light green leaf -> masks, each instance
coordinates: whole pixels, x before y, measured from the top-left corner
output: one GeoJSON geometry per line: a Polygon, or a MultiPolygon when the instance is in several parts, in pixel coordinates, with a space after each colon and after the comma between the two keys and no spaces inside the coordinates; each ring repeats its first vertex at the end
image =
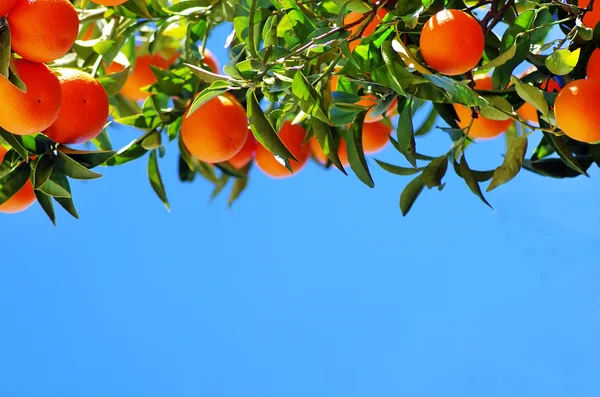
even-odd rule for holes
{"type": "Polygon", "coordinates": [[[518,95],[525,101],[531,104],[544,115],[548,117],[549,108],[548,104],[546,100],[542,91],[538,88],[528,84],[523,83],[516,77],[512,75],[511,80],[515,85],[516,90],[518,95]]]}
{"type": "Polygon", "coordinates": [[[578,48],[572,52],[567,49],[561,49],[556,51],[552,54],[545,60],[545,64],[549,71],[554,74],[560,76],[568,74],[574,69],[578,62],[580,53],[580,48],[578,48]]]}

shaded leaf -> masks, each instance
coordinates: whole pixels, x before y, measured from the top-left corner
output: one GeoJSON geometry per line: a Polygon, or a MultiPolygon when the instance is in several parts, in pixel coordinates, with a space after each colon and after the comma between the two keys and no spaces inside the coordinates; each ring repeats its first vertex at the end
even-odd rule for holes
{"type": "Polygon", "coordinates": [[[372,188],[374,187],[374,182],[371,176],[364,154],[362,143],[362,130],[366,114],[366,110],[359,113],[348,131],[348,135],[346,141],[346,146],[348,158],[351,168],[360,180],[368,186],[372,188]]]}
{"type": "Polygon", "coordinates": [[[515,139],[507,152],[502,165],[498,167],[495,171],[491,181],[486,191],[488,192],[505,183],[513,179],[519,172],[521,168],[527,148],[527,136],[521,136],[515,139]]]}
{"type": "Polygon", "coordinates": [[[465,181],[470,190],[477,196],[488,206],[491,208],[493,208],[486,199],[483,194],[480,187],[475,175],[467,163],[466,158],[463,153],[460,163],[459,167],[460,171],[462,177],[465,181]]]}
{"type": "Polygon", "coordinates": [[[170,210],[170,206],[167,198],[165,189],[160,173],[158,165],[157,152],[158,151],[154,150],[150,153],[148,165],[148,174],[151,185],[153,189],[168,210],[170,210]]]}
{"type": "Polygon", "coordinates": [[[75,179],[87,180],[100,178],[103,176],[90,170],[67,155],[61,151],[58,151],[58,155],[55,161],[55,165],[56,169],[65,175],[75,179]]]}
{"type": "Polygon", "coordinates": [[[29,163],[22,163],[11,172],[1,178],[0,179],[0,206],[6,202],[13,197],[16,193],[20,191],[27,182],[29,180],[31,168],[29,163]]]}
{"type": "Polygon", "coordinates": [[[419,175],[411,181],[405,188],[401,194],[399,203],[401,211],[403,216],[406,216],[411,209],[417,199],[425,186],[422,180],[422,176],[419,175]]]}
{"type": "Polygon", "coordinates": [[[50,219],[53,224],[56,225],[56,218],[54,208],[51,197],[42,192],[36,189],[34,192],[38,202],[46,214],[50,219]]]}

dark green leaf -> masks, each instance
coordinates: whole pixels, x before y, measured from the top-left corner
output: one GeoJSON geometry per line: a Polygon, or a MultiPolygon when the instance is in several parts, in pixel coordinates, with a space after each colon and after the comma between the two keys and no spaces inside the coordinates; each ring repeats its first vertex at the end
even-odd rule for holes
{"type": "Polygon", "coordinates": [[[371,176],[364,154],[362,143],[362,131],[366,110],[359,113],[349,129],[346,141],[346,146],[349,163],[351,168],[360,180],[368,186],[372,188],[374,187],[374,182],[371,176]]]}
{"type": "Polygon", "coordinates": [[[433,127],[434,126],[437,119],[438,115],[437,111],[434,109],[432,109],[421,125],[414,134],[416,136],[422,136],[428,133],[433,127]]]}
{"type": "Polygon", "coordinates": [[[311,118],[310,122],[314,135],[319,143],[320,146],[327,157],[340,171],[347,175],[347,174],[338,156],[338,148],[335,143],[331,130],[330,126],[315,118],[311,118]]]}
{"type": "Polygon", "coordinates": [[[527,148],[527,136],[520,136],[514,140],[506,154],[502,165],[498,167],[495,171],[491,181],[486,191],[488,192],[505,183],[513,179],[519,172],[521,168],[527,148]]]}
{"type": "Polygon", "coordinates": [[[531,161],[536,161],[540,159],[542,159],[554,153],[556,151],[555,150],[549,141],[545,136],[543,136],[540,142],[534,151],[534,152],[531,158],[531,161]]]}
{"type": "Polygon", "coordinates": [[[55,167],[50,175],[50,177],[43,185],[37,188],[48,195],[58,198],[71,198],[71,194],[70,185],[65,175],[57,171],[55,167]]]}
{"type": "Polygon", "coordinates": [[[1,178],[0,179],[0,205],[4,204],[18,192],[19,192],[27,182],[29,180],[31,168],[29,163],[22,163],[11,172],[1,178]]]}
{"type": "Polygon", "coordinates": [[[186,117],[188,117],[194,113],[197,109],[205,103],[214,98],[225,93],[230,90],[233,89],[229,83],[222,81],[215,81],[212,85],[201,92],[196,97],[190,107],[186,117]]]}
{"type": "Polygon", "coordinates": [[[574,170],[586,176],[589,176],[584,168],[579,164],[569,148],[568,148],[564,137],[555,135],[544,131],[544,136],[550,144],[556,151],[564,163],[574,170]]]}
{"type": "Polygon", "coordinates": [[[416,200],[419,196],[425,186],[422,180],[422,176],[419,175],[411,181],[405,188],[401,194],[399,203],[401,211],[403,216],[406,216],[411,209],[416,200]]]}
{"type": "Polygon", "coordinates": [[[46,214],[50,219],[53,224],[56,225],[56,218],[54,208],[51,197],[42,192],[36,189],[34,192],[38,202],[46,214]]]}
{"type": "Polygon", "coordinates": [[[234,181],[233,187],[228,200],[228,206],[231,207],[245,189],[248,183],[248,179],[244,179],[236,178],[234,181]]]}
{"type": "Polygon", "coordinates": [[[73,202],[72,198],[60,197],[54,197],[55,201],[72,216],[77,219],[79,219],[79,216],[73,202]]]}
{"type": "Polygon", "coordinates": [[[301,110],[328,124],[330,123],[325,110],[323,107],[323,99],[316,91],[308,81],[301,71],[297,71],[294,76],[291,88],[292,95],[294,96],[301,110]]]}
{"type": "Polygon", "coordinates": [[[23,146],[21,142],[20,138],[12,134],[0,127],[0,137],[6,141],[24,160],[28,161],[29,157],[29,153],[23,146]]]}
{"type": "Polygon", "coordinates": [[[436,111],[442,118],[451,128],[460,129],[460,127],[457,122],[458,116],[455,109],[452,104],[437,103],[433,103],[434,108],[436,111]]]}
{"type": "Polygon", "coordinates": [[[168,210],[170,211],[170,208],[165,189],[160,173],[158,165],[157,154],[156,149],[150,153],[148,165],[148,174],[151,185],[153,189],[168,210]]]}
{"type": "Polygon", "coordinates": [[[434,187],[440,186],[442,184],[442,180],[445,175],[447,171],[448,163],[448,159],[447,155],[445,155],[432,160],[429,164],[423,171],[421,176],[423,184],[430,189],[434,187]]]}
{"type": "Polygon", "coordinates": [[[55,161],[55,165],[57,170],[65,175],[75,179],[87,180],[101,178],[103,175],[91,171],[83,165],[79,163],[61,151],[58,151],[58,155],[55,161]]]}
{"type": "Polygon", "coordinates": [[[7,19],[4,17],[0,17],[0,76],[7,78],[9,77],[10,66],[11,56],[11,45],[10,30],[7,19]]]}
{"type": "Polygon", "coordinates": [[[413,175],[423,170],[422,168],[410,168],[402,167],[394,165],[375,159],[375,160],[380,167],[390,173],[397,175],[405,176],[409,175],[413,175]]]}
{"type": "Polygon", "coordinates": [[[397,128],[397,144],[400,151],[413,167],[417,167],[415,158],[416,146],[414,134],[414,129],[412,119],[412,112],[410,104],[405,106],[401,113],[397,128]]]}
{"type": "Polygon", "coordinates": [[[470,190],[484,202],[485,204],[491,208],[493,208],[486,199],[483,194],[480,187],[477,179],[475,175],[468,165],[466,158],[463,153],[460,163],[459,167],[460,171],[462,177],[465,181],[470,190]]]}
{"type": "Polygon", "coordinates": [[[54,161],[51,155],[44,155],[37,158],[35,162],[35,168],[33,174],[33,185],[35,189],[38,189],[47,182],[50,176],[54,169],[54,161]]]}
{"type": "Polygon", "coordinates": [[[65,146],[61,146],[57,149],[71,158],[76,162],[80,164],[89,169],[91,169],[104,163],[116,154],[116,152],[111,150],[107,151],[89,151],[72,149],[65,146]]]}

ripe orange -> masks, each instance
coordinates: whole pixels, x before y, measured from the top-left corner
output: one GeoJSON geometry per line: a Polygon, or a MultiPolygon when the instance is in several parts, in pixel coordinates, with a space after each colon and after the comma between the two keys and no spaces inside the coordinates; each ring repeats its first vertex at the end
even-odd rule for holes
{"type": "Polygon", "coordinates": [[[484,48],[484,37],[483,32],[477,20],[465,12],[454,9],[440,11],[430,18],[423,27],[420,38],[420,49],[424,60],[433,68],[446,75],[458,75],[468,72],[478,64],[483,54],[484,48]]]}
{"type": "MultiPolygon", "coordinates": [[[[370,95],[363,96],[361,100],[355,104],[359,105],[366,107],[372,107],[376,105],[378,101],[376,97],[369,94],[370,95]]],[[[374,108],[372,109],[366,114],[364,122],[367,123],[373,123],[379,121],[383,119],[383,114],[373,115],[374,108]]],[[[385,113],[388,117],[392,117],[396,112],[397,98],[395,98],[390,105],[385,113]]]]}
{"type": "MultiPolygon", "coordinates": [[[[126,98],[135,101],[143,100],[151,94],[140,90],[143,88],[151,85],[156,82],[156,78],[149,65],[152,65],[164,70],[168,69],[175,60],[177,56],[167,59],[158,54],[152,55],[142,55],[137,58],[132,72],[129,76],[120,93],[126,98]]],[[[124,66],[114,62],[107,68],[107,74],[117,73],[124,70],[124,66]]]]}
{"type": "Polygon", "coordinates": [[[389,141],[389,136],[392,131],[392,127],[382,122],[377,122],[373,123],[366,123],[363,125],[362,138],[363,149],[364,153],[369,154],[375,153],[384,148],[389,141]]]}
{"type": "Polygon", "coordinates": [[[293,170],[293,174],[286,168],[278,162],[273,154],[259,143],[256,149],[255,160],[258,167],[266,174],[275,178],[283,178],[291,176],[299,172],[306,164],[310,154],[310,149],[309,145],[303,143],[306,133],[303,127],[299,125],[293,125],[287,120],[282,126],[279,132],[279,137],[292,154],[298,159],[298,163],[290,158],[290,162],[293,170]]]}
{"type": "MultiPolygon", "coordinates": [[[[310,151],[318,162],[323,165],[327,164],[328,160],[326,155],[320,146],[317,139],[313,136],[308,142],[310,151]]],[[[338,149],[338,156],[342,165],[344,166],[349,165],[346,150],[346,142],[343,138],[339,140],[338,149]]]]}
{"type": "Polygon", "coordinates": [[[0,126],[13,134],[26,135],[37,133],[46,129],[57,119],[62,101],[62,92],[58,78],[48,67],[43,64],[35,63],[20,59],[15,61],[16,70],[27,88],[27,93],[24,93],[10,83],[7,79],[0,77],[0,126]]]}
{"type": "Polygon", "coordinates": [[[600,114],[600,80],[587,80],[582,79],[575,80],[566,85],[559,93],[556,99],[554,108],[556,121],[559,128],[568,136],[573,139],[581,142],[594,143],[600,141],[600,119],[597,114],[600,114]]]}
{"type": "Polygon", "coordinates": [[[213,98],[204,104],[188,117],[188,111],[184,117],[181,129],[181,137],[186,147],[194,157],[205,162],[212,163],[217,163],[229,160],[237,154],[243,147],[248,137],[248,122],[245,109],[232,95],[225,94],[213,98]]]}
{"type": "Polygon", "coordinates": [[[109,113],[109,102],[107,94],[102,85],[88,73],[73,69],[61,69],[59,79],[63,94],[61,109],[57,119],[44,133],[56,142],[64,144],[74,144],[86,142],[100,134],[107,121],[109,113]]]}
{"type": "Polygon", "coordinates": [[[115,6],[123,4],[127,2],[129,0],[91,0],[92,2],[100,5],[109,6],[115,6]]]}
{"type": "Polygon", "coordinates": [[[228,163],[236,169],[241,169],[247,165],[253,158],[256,147],[256,141],[252,133],[249,130],[246,141],[238,153],[228,160],[228,163]]]}
{"type": "MultiPolygon", "coordinates": [[[[469,137],[474,138],[483,139],[496,137],[508,129],[512,123],[512,119],[504,120],[495,120],[487,119],[480,115],[475,119],[469,132],[469,137]]],[[[454,107],[460,120],[458,123],[461,128],[465,128],[469,126],[472,117],[470,108],[459,104],[455,104],[454,107]]],[[[492,80],[490,76],[486,75],[478,75],[474,77],[475,85],[475,89],[482,90],[489,90],[493,88],[492,80]]]]}
{"type": "MultiPolygon", "coordinates": [[[[584,24],[588,27],[594,29],[598,22],[600,22],[600,7],[597,7],[594,2],[593,10],[586,13],[583,19],[584,24]]],[[[579,0],[577,3],[580,8],[584,8],[588,6],[590,0],[579,0]]]]}
{"type": "Polygon", "coordinates": [[[216,57],[210,50],[206,48],[203,55],[204,57],[203,62],[210,68],[213,73],[220,73],[220,68],[219,63],[216,57]]]}
{"type": "Polygon", "coordinates": [[[0,18],[5,16],[11,11],[15,4],[16,4],[17,0],[2,0],[0,3],[0,18]]]}
{"type": "Polygon", "coordinates": [[[18,0],[8,17],[11,33],[11,40],[12,50],[25,59],[35,62],[45,63],[53,61],[62,57],[68,53],[77,38],[79,30],[79,21],[77,12],[71,3],[67,0],[18,0]]]}
{"type": "MultiPolygon", "coordinates": [[[[362,34],[362,37],[366,37],[370,35],[375,31],[379,24],[381,19],[383,19],[388,13],[386,9],[380,8],[377,13],[377,17],[373,18],[369,24],[365,28],[362,34]]],[[[348,25],[356,22],[363,18],[364,14],[357,12],[349,12],[344,18],[344,25],[348,25]]],[[[358,33],[362,26],[363,26],[363,22],[349,28],[350,35],[352,36],[358,33]]],[[[354,51],[355,48],[360,44],[360,40],[355,40],[349,43],[350,51],[354,51]]]]}
{"type": "MultiPolygon", "coordinates": [[[[595,49],[592,53],[588,61],[586,69],[587,79],[600,79],[600,49],[595,49]]],[[[600,5],[598,8],[600,9],[600,5]]]]}
{"type": "MultiPolygon", "coordinates": [[[[23,211],[28,208],[34,203],[36,199],[32,183],[28,180],[24,186],[12,197],[9,200],[2,204],[0,204],[0,213],[17,213],[23,211]]],[[[0,164],[8,150],[1,146],[0,147],[0,164]]]]}

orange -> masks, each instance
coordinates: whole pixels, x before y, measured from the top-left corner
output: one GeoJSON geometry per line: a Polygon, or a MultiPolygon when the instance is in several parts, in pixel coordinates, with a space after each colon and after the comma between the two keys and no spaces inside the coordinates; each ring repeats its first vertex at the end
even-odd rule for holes
{"type": "Polygon", "coordinates": [[[115,6],[123,4],[127,2],[129,0],[91,0],[92,2],[100,5],[109,6],[115,6]]]}
{"type": "Polygon", "coordinates": [[[64,144],[76,144],[86,142],[96,137],[103,129],[107,121],[109,113],[109,102],[107,94],[102,85],[90,74],[74,69],[61,69],[59,79],[63,94],[60,112],[57,119],[44,133],[56,142],[64,144]]]}
{"type": "MultiPolygon", "coordinates": [[[[167,59],[157,53],[153,55],[142,55],[137,58],[132,72],[129,76],[120,93],[126,98],[135,101],[145,100],[151,94],[140,90],[143,88],[151,85],[156,82],[156,78],[150,67],[152,65],[163,70],[168,69],[172,64],[177,56],[167,59]]],[[[123,70],[124,66],[114,62],[107,68],[107,74],[117,73],[123,70]]]]}
{"type": "Polygon", "coordinates": [[[62,98],[62,92],[58,78],[48,67],[43,64],[35,63],[20,59],[15,61],[16,70],[27,88],[27,93],[24,93],[10,83],[7,79],[0,77],[0,126],[13,134],[26,135],[37,133],[46,129],[57,119],[60,109],[62,98]]]}
{"type": "MultiPolygon", "coordinates": [[[[362,33],[362,37],[366,37],[370,35],[375,31],[379,24],[381,19],[383,19],[387,15],[388,11],[382,8],[377,11],[377,17],[373,18],[365,28],[362,33]]],[[[356,22],[363,18],[364,14],[357,12],[349,12],[344,18],[344,25],[348,25],[356,22]]],[[[350,35],[353,36],[359,32],[364,23],[364,21],[350,28],[349,29],[350,35]]],[[[351,52],[360,44],[360,40],[354,40],[348,44],[351,52]]]]}
{"type": "MultiPolygon", "coordinates": [[[[378,101],[376,97],[370,94],[369,95],[363,96],[361,100],[355,104],[366,107],[373,107],[377,105],[378,101]]],[[[371,123],[379,121],[383,119],[383,114],[373,115],[373,108],[366,114],[364,122],[367,123],[371,123]]],[[[395,98],[387,109],[386,114],[388,117],[392,117],[396,112],[397,98],[395,98]]]]}
{"type": "Polygon", "coordinates": [[[362,138],[363,149],[364,153],[369,154],[375,153],[384,148],[389,141],[389,136],[392,131],[392,127],[382,122],[377,122],[373,123],[366,123],[363,125],[362,138]]]}
{"type": "Polygon", "coordinates": [[[423,27],[420,38],[420,48],[423,58],[429,66],[446,75],[458,75],[468,72],[478,64],[483,54],[484,48],[484,37],[483,32],[477,20],[468,14],[459,10],[452,9],[440,11],[430,18],[423,27]]]}
{"type": "Polygon", "coordinates": [[[84,28],[80,31],[80,35],[83,31],[84,32],[82,36],[81,35],[81,40],[86,41],[94,39],[95,34],[94,33],[95,24],[91,24],[86,28],[88,29],[84,28]]]}
{"type": "MultiPolygon", "coordinates": [[[[469,132],[469,137],[483,139],[496,137],[508,129],[512,123],[512,119],[504,120],[495,120],[487,119],[480,115],[477,116],[479,117],[475,119],[469,132]]],[[[459,118],[458,124],[462,128],[468,127],[471,122],[472,117],[470,108],[459,104],[455,104],[454,107],[459,118]]],[[[477,75],[474,77],[475,89],[482,90],[489,90],[493,88],[491,76],[486,75],[477,75]]]]}
{"type": "MultiPolygon", "coordinates": [[[[308,142],[310,150],[317,162],[324,165],[328,163],[328,159],[317,140],[314,136],[308,142]]],[[[346,142],[343,138],[339,140],[338,149],[338,156],[342,165],[345,166],[349,164],[346,149],[346,142]]]]}
{"type": "Polygon", "coordinates": [[[216,57],[210,50],[206,49],[205,50],[203,56],[204,56],[203,61],[203,63],[207,65],[211,70],[214,73],[220,73],[220,67],[216,57]]]}
{"type": "Polygon", "coordinates": [[[11,40],[12,50],[25,59],[35,62],[48,63],[60,58],[68,53],[77,38],[79,30],[79,21],[77,12],[71,3],[67,0],[18,0],[8,17],[11,33],[11,40]]]}
{"type": "MultiPolygon", "coordinates": [[[[25,210],[31,206],[35,202],[36,198],[32,184],[29,179],[22,188],[6,202],[0,205],[0,213],[17,213],[25,210]]],[[[8,151],[0,145],[0,164],[8,151]]]]}
{"type": "Polygon", "coordinates": [[[298,125],[293,125],[287,120],[282,126],[279,132],[279,137],[288,149],[298,161],[290,160],[291,166],[293,170],[293,174],[279,162],[271,152],[259,143],[256,149],[255,160],[258,167],[266,174],[275,178],[283,178],[291,176],[299,172],[306,164],[310,154],[310,149],[309,145],[304,143],[306,132],[302,126],[298,125]]]}
{"type": "Polygon", "coordinates": [[[573,81],[568,84],[559,92],[554,105],[556,122],[559,128],[568,136],[573,139],[581,142],[594,143],[600,141],[600,119],[597,114],[600,114],[600,80],[585,80],[582,79],[573,81]]]}
{"type": "Polygon", "coordinates": [[[247,165],[253,158],[256,147],[256,141],[252,133],[249,130],[246,141],[238,153],[228,160],[228,163],[236,169],[241,169],[247,165]]]}
{"type": "Polygon", "coordinates": [[[186,147],[194,157],[202,161],[210,163],[217,163],[229,160],[235,156],[243,147],[248,137],[248,122],[245,109],[232,95],[224,94],[211,99],[204,104],[188,117],[189,110],[185,115],[181,127],[181,137],[186,147]]]}
{"type": "Polygon", "coordinates": [[[6,16],[11,10],[14,6],[16,4],[17,0],[1,0],[0,3],[0,18],[6,16]]]}
{"type": "MultiPolygon", "coordinates": [[[[598,22],[600,22],[600,8],[594,3],[593,10],[586,13],[583,19],[584,24],[588,27],[594,29],[598,22]]],[[[577,3],[580,8],[584,8],[588,6],[590,0],[579,0],[577,3]]]]}
{"type": "MultiPolygon", "coordinates": [[[[592,53],[588,61],[586,69],[587,79],[600,79],[600,49],[595,49],[592,53]]],[[[600,9],[600,4],[598,8],[600,9]]]]}

